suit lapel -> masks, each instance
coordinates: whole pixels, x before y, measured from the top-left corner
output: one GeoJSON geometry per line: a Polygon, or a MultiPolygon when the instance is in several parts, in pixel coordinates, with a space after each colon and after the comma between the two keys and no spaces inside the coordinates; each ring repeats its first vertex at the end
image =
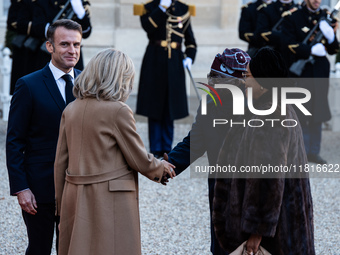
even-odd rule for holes
{"type": "Polygon", "coordinates": [[[64,110],[65,106],[66,105],[64,100],[61,95],[59,90],[52,73],[48,65],[48,63],[43,69],[43,80],[45,85],[49,91],[53,99],[60,109],[62,111],[64,110]]]}

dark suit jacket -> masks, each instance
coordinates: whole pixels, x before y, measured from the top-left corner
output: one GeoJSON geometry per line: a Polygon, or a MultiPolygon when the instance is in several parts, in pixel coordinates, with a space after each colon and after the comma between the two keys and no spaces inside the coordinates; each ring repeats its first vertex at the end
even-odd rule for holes
{"type": "MultiPolygon", "coordinates": [[[[11,195],[28,188],[32,191],[38,203],[53,203],[55,198],[54,193],[54,183],[53,166],[55,155],[60,123],[61,115],[65,107],[65,102],[62,97],[55,81],[52,72],[47,64],[43,69],[23,77],[18,80],[11,103],[8,124],[6,147],[6,155],[10,186],[10,191],[11,195]]],[[[74,70],[75,77],[81,72],[78,70],[74,70]]]]}

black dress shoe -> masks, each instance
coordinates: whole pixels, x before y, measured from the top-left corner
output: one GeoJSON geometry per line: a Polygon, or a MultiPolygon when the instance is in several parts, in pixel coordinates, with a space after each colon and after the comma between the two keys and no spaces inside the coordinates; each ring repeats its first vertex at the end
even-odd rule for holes
{"type": "Polygon", "coordinates": [[[319,155],[313,154],[308,154],[307,157],[309,162],[312,162],[318,164],[327,164],[326,160],[325,160],[321,157],[319,155]]]}

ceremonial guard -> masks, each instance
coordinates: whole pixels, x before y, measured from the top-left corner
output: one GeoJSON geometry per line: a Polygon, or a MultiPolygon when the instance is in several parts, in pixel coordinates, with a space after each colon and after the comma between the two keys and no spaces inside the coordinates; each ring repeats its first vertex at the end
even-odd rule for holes
{"type": "Polygon", "coordinates": [[[244,41],[248,43],[249,43],[247,52],[251,58],[261,46],[258,42],[255,35],[256,25],[257,23],[258,11],[265,7],[271,3],[271,0],[258,0],[255,2],[250,2],[242,6],[241,16],[239,22],[239,38],[244,41]]]}
{"type": "Polygon", "coordinates": [[[13,38],[17,35],[17,20],[22,1],[16,0],[11,0],[11,4],[8,11],[7,18],[7,24],[5,40],[5,47],[8,47],[11,51],[12,49],[12,42],[13,38]]]}
{"type": "Polygon", "coordinates": [[[170,152],[173,139],[174,120],[186,117],[188,113],[187,99],[185,83],[185,73],[184,68],[190,68],[195,59],[196,51],[196,44],[191,25],[191,18],[195,13],[195,7],[186,5],[180,1],[162,0],[155,0],[143,5],[134,5],[134,15],[140,15],[141,25],[147,34],[149,41],[143,60],[141,70],[137,102],[137,108],[136,113],[148,117],[149,131],[150,152],[157,156],[162,156],[164,152],[170,152]],[[182,42],[184,38],[185,52],[182,52],[182,42]]]}
{"type": "Polygon", "coordinates": [[[34,55],[27,51],[24,46],[24,42],[27,37],[27,32],[29,21],[33,20],[32,19],[34,5],[36,7],[36,3],[29,0],[12,0],[9,10],[7,18],[7,25],[6,38],[5,43],[7,47],[11,49],[12,62],[11,75],[11,79],[10,94],[13,94],[16,81],[21,77],[34,70],[29,69],[32,65],[32,62],[29,61],[34,61],[34,55]]]}
{"type": "Polygon", "coordinates": [[[321,0],[305,0],[305,4],[299,9],[287,16],[283,23],[282,30],[285,41],[284,46],[285,56],[288,56],[287,61],[293,76],[298,76],[302,78],[323,78],[321,79],[298,79],[297,87],[302,87],[308,89],[311,94],[311,99],[304,105],[312,115],[308,116],[304,115],[300,110],[296,110],[303,130],[304,140],[308,161],[323,164],[327,162],[319,156],[321,141],[321,136],[322,122],[330,120],[331,116],[328,99],[330,64],[326,56],[327,54],[335,54],[339,49],[339,43],[335,35],[337,25],[335,20],[331,21],[327,18],[328,14],[326,10],[320,9],[321,0]],[[297,75],[296,69],[291,66],[294,62],[301,59],[305,60],[309,59],[301,73],[297,75]],[[313,39],[317,38],[316,33],[311,33],[315,27],[315,32],[322,33],[320,42],[313,39]]]}
{"type": "Polygon", "coordinates": [[[259,44],[269,46],[276,50],[280,51],[281,31],[281,27],[284,17],[289,14],[293,11],[298,8],[294,6],[293,0],[277,0],[277,1],[269,5],[264,6],[258,13],[257,23],[255,33],[256,38],[259,44]]]}
{"type": "MultiPolygon", "coordinates": [[[[41,47],[46,40],[45,34],[49,26],[56,18],[59,19],[66,18],[74,20],[82,26],[83,32],[83,38],[89,37],[91,30],[89,7],[90,3],[86,0],[14,0],[18,2],[15,6],[22,6],[21,8],[17,8],[18,15],[16,15],[16,20],[11,22],[15,24],[18,35],[12,39],[13,48],[14,48],[21,52],[18,54],[18,61],[13,61],[11,83],[11,95],[13,92],[16,81],[21,77],[27,74],[42,68],[49,62],[51,57],[49,53],[41,47]]],[[[82,70],[83,68],[82,53],[76,68],[82,70]]]]}

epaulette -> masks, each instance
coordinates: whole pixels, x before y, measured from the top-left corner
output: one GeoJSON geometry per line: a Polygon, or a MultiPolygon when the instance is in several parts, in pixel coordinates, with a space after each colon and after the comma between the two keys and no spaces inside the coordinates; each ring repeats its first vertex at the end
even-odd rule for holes
{"type": "Polygon", "coordinates": [[[252,3],[254,2],[249,2],[246,4],[242,5],[241,9],[246,8],[248,8],[251,3],[252,3]]]}
{"type": "Polygon", "coordinates": [[[196,6],[194,5],[189,5],[179,0],[177,1],[183,4],[188,6],[188,10],[191,16],[196,16],[196,6]]]}
{"type": "Polygon", "coordinates": [[[298,8],[297,7],[293,7],[293,8],[287,11],[283,12],[281,16],[284,17],[289,15],[293,15],[291,14],[298,10],[298,8]]]}
{"type": "Polygon", "coordinates": [[[191,16],[196,16],[196,6],[194,5],[188,5],[188,10],[191,16]]]}
{"type": "Polygon", "coordinates": [[[141,16],[145,14],[146,14],[147,11],[146,10],[144,4],[134,4],[133,7],[133,15],[141,16]]]}
{"type": "Polygon", "coordinates": [[[264,3],[262,4],[257,7],[257,11],[261,10],[261,9],[266,7],[269,5],[266,3],[264,3]]]}

